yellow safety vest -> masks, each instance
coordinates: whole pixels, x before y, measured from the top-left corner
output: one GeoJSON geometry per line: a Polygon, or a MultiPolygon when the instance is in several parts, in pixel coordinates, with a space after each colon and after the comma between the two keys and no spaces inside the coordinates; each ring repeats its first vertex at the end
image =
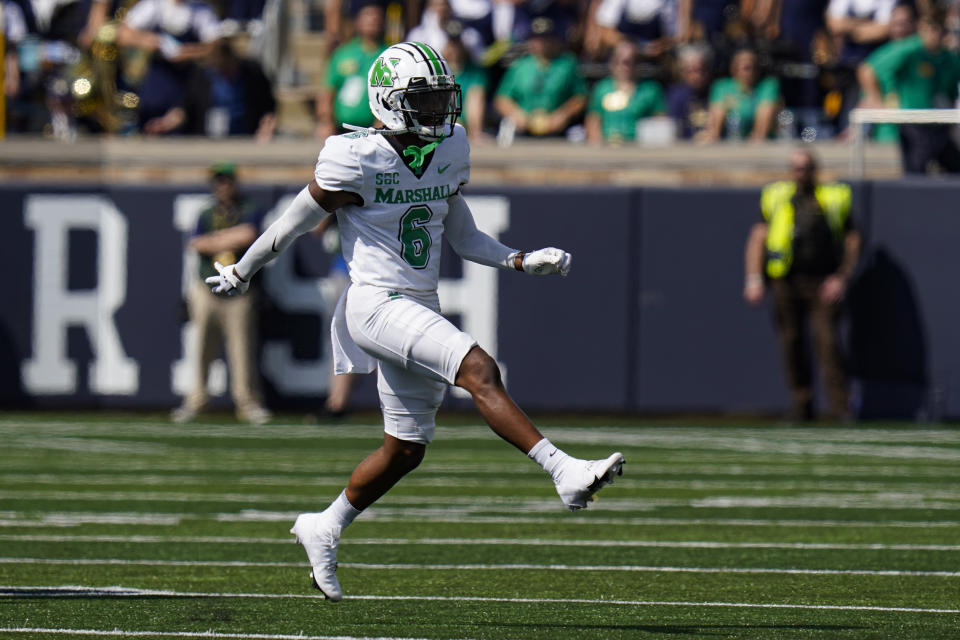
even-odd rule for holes
{"type": "MultiPolygon", "coordinates": [[[[793,254],[794,221],[795,211],[792,200],[797,188],[794,181],[778,181],[764,187],[761,194],[761,210],[768,227],[766,241],[766,273],[770,278],[777,279],[786,276],[792,264],[793,254]]],[[[815,197],[827,219],[828,225],[841,243],[851,207],[851,187],[840,182],[815,186],[815,197]]]]}

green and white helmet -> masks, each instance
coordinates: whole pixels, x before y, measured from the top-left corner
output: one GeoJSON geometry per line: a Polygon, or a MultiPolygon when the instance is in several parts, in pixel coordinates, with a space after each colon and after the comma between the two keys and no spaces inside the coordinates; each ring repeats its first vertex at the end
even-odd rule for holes
{"type": "Polygon", "coordinates": [[[425,139],[436,139],[452,135],[454,124],[461,113],[461,91],[447,62],[434,48],[426,44],[414,42],[403,42],[391,46],[381,53],[371,67],[368,77],[368,100],[373,115],[382,122],[387,129],[395,133],[413,133],[425,139]]]}

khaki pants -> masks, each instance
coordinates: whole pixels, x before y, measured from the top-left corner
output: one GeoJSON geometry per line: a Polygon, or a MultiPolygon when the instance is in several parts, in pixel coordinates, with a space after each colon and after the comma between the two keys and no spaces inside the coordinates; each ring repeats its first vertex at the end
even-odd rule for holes
{"type": "Polygon", "coordinates": [[[809,327],[820,365],[827,397],[828,415],[833,418],[845,417],[848,410],[848,386],[844,363],[840,350],[837,322],[839,315],[839,307],[822,302],[819,296],[819,290],[824,278],[798,275],[772,281],[774,310],[788,384],[792,395],[793,411],[797,418],[812,417],[812,367],[806,334],[809,327]]]}
{"type": "Polygon", "coordinates": [[[191,390],[185,401],[185,406],[195,411],[201,410],[208,401],[207,380],[210,363],[219,355],[221,343],[225,343],[229,370],[230,388],[237,412],[241,414],[260,406],[261,402],[253,356],[253,344],[256,334],[255,295],[248,294],[231,297],[219,297],[212,293],[209,287],[201,282],[195,282],[189,293],[189,303],[190,317],[196,328],[198,336],[192,356],[197,365],[191,390]]]}

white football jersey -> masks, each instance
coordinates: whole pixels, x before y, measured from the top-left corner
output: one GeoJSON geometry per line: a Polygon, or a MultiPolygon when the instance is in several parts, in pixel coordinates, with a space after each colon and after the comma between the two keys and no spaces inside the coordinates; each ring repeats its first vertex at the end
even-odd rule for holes
{"type": "Polygon", "coordinates": [[[353,283],[424,292],[436,291],[438,284],[444,219],[448,211],[448,199],[469,181],[469,146],[464,128],[456,124],[452,136],[443,140],[435,149],[431,160],[419,177],[406,164],[384,135],[360,132],[329,137],[319,155],[315,173],[316,182],[324,190],[354,192],[363,199],[363,206],[351,205],[337,210],[343,253],[353,283]]]}

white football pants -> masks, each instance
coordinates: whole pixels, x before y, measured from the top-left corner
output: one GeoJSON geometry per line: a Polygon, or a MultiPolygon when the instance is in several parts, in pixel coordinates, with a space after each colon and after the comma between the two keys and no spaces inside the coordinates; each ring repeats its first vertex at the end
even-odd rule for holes
{"type": "Polygon", "coordinates": [[[427,444],[433,440],[436,412],[443,399],[447,384],[453,384],[463,359],[476,343],[472,336],[461,331],[441,315],[436,293],[423,296],[366,285],[352,285],[347,292],[345,311],[347,329],[355,344],[378,361],[378,388],[386,433],[401,440],[427,444]]]}

